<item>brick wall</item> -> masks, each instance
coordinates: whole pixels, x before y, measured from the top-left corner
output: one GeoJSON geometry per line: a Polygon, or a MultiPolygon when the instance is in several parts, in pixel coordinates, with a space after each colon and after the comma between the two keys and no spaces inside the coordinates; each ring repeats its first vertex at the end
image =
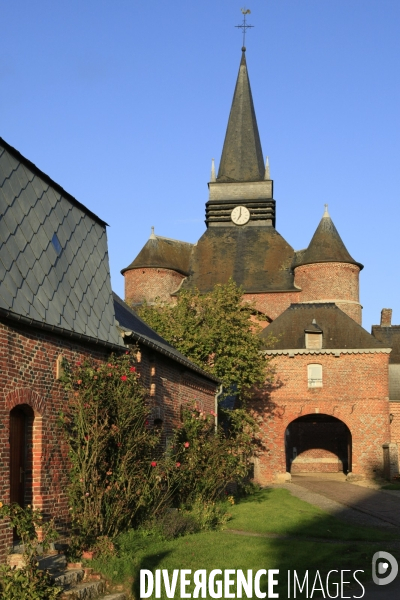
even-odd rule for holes
{"type": "Polygon", "coordinates": [[[389,412],[392,416],[391,419],[390,430],[391,434],[390,441],[396,443],[400,450],[400,402],[389,402],[389,412]]]}
{"type": "MultiPolygon", "coordinates": [[[[100,360],[105,357],[105,353],[95,349],[76,344],[49,334],[38,333],[0,323],[0,413],[1,417],[0,440],[1,455],[0,470],[0,500],[4,503],[9,503],[9,434],[10,412],[16,406],[22,406],[27,416],[27,430],[26,435],[27,455],[26,492],[25,501],[40,509],[48,516],[57,516],[59,529],[64,530],[69,519],[66,484],[68,472],[67,448],[62,438],[57,423],[58,416],[68,400],[66,393],[56,377],[56,358],[61,354],[72,363],[91,357],[100,360]]],[[[8,526],[0,521],[0,556],[4,556],[12,541],[12,533],[8,526]]]]}
{"type": "Polygon", "coordinates": [[[291,422],[306,415],[327,415],[337,418],[349,428],[352,438],[352,472],[364,476],[372,476],[382,471],[382,444],[390,440],[387,367],[389,354],[378,353],[364,354],[342,354],[338,358],[328,354],[299,354],[290,359],[288,355],[277,355],[272,362],[276,369],[276,378],[273,387],[254,398],[251,406],[261,422],[262,434],[265,450],[257,461],[256,478],[261,483],[267,483],[286,471],[285,432],[291,422]],[[308,388],[307,367],[311,363],[323,364],[323,388],[308,388]]]}
{"type": "Polygon", "coordinates": [[[300,296],[299,302],[335,302],[340,309],[354,319],[357,323],[361,324],[361,306],[359,302],[359,267],[353,264],[329,262],[299,266],[295,270],[295,285],[302,290],[300,296]]]}
{"type": "MultiPolygon", "coordinates": [[[[244,293],[244,301],[250,302],[260,312],[268,317],[269,319],[274,320],[281,314],[293,303],[301,302],[301,292],[268,293],[244,293]]],[[[267,326],[269,322],[265,322],[265,326],[267,326]]]]}
{"type": "MultiPolygon", "coordinates": [[[[7,504],[10,498],[9,456],[9,434],[10,412],[14,407],[22,407],[27,417],[26,502],[43,511],[46,516],[57,516],[59,531],[65,531],[69,522],[67,490],[69,464],[67,448],[57,424],[58,417],[69,399],[61,384],[56,378],[56,362],[61,353],[72,365],[89,357],[100,361],[105,359],[108,353],[89,346],[79,344],[48,334],[0,323],[0,414],[1,418],[0,433],[0,501],[7,504]]],[[[164,424],[164,440],[172,432],[172,427],[178,425],[181,404],[197,401],[209,414],[214,408],[215,384],[156,352],[151,353],[143,348],[139,371],[144,385],[149,389],[149,407],[153,421],[160,417],[164,424]]],[[[4,557],[12,542],[12,530],[0,520],[0,559],[4,557]]]]}
{"type": "Polygon", "coordinates": [[[145,300],[148,302],[154,302],[156,298],[164,302],[171,302],[171,298],[170,294],[176,291],[185,276],[173,270],[157,268],[141,268],[127,271],[124,272],[125,286],[125,301],[129,304],[134,304],[141,303],[145,300]]]}

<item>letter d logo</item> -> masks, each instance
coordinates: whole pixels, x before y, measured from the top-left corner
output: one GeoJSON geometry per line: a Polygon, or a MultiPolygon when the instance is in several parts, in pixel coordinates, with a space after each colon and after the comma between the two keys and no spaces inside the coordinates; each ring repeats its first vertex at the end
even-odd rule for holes
{"type": "Polygon", "coordinates": [[[372,564],[372,577],[375,584],[380,585],[386,585],[392,582],[396,577],[398,573],[398,564],[394,556],[389,553],[383,551],[379,551],[373,555],[372,564]],[[391,568],[391,572],[385,577],[379,577],[379,575],[383,575],[388,572],[389,564],[391,568]],[[382,559],[386,562],[377,562],[382,560],[382,559]]]}

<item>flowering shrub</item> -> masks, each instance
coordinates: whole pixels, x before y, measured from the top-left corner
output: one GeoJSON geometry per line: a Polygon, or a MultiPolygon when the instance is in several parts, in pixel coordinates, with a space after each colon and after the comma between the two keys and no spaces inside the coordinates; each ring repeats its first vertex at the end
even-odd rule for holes
{"type": "Polygon", "coordinates": [[[88,361],[71,367],[68,363],[64,363],[63,382],[71,397],[67,411],[59,416],[68,441],[71,464],[69,494],[72,520],[84,550],[91,547],[100,535],[112,538],[125,529],[131,527],[150,512],[155,513],[162,510],[170,495],[170,483],[167,472],[160,467],[154,459],[160,433],[146,427],[148,409],[146,405],[146,389],[141,385],[134,361],[134,354],[128,352],[120,356],[112,355],[108,363],[96,365],[88,361]]]}
{"type": "Polygon", "coordinates": [[[178,505],[192,506],[198,503],[211,503],[220,497],[229,482],[240,480],[248,476],[251,466],[251,460],[255,453],[257,446],[257,435],[258,428],[255,421],[245,410],[239,409],[229,412],[229,420],[226,432],[221,428],[215,431],[214,419],[195,406],[183,410],[182,416],[183,420],[182,427],[176,432],[171,449],[171,458],[179,468],[180,477],[175,496],[178,505]]]}

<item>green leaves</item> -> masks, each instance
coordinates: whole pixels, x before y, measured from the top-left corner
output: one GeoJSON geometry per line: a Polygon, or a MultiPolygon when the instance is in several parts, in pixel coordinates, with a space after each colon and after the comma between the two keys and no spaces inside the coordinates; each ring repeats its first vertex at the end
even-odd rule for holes
{"type": "Polygon", "coordinates": [[[243,400],[248,397],[253,386],[262,386],[271,373],[266,358],[261,352],[261,341],[258,335],[262,318],[250,304],[243,302],[243,290],[231,280],[225,285],[216,285],[212,292],[202,295],[196,291],[180,291],[176,304],[143,305],[139,310],[140,316],[163,337],[204,370],[215,375],[221,379],[227,392],[235,388],[243,400]]]}

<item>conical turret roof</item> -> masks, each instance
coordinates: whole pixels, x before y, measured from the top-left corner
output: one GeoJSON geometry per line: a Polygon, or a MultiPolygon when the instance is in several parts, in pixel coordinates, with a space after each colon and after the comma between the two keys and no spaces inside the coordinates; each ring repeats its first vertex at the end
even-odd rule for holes
{"type": "Polygon", "coordinates": [[[232,104],[217,178],[217,182],[232,182],[259,181],[264,179],[265,170],[260,138],[256,119],[246,62],[245,49],[242,49],[242,56],[232,104]]]}
{"type": "Polygon", "coordinates": [[[298,252],[295,262],[295,267],[302,265],[318,263],[331,262],[351,263],[358,266],[362,269],[363,265],[354,260],[349,253],[342,240],[328,212],[326,207],[324,214],[318,226],[308,247],[305,251],[298,252]]]}

